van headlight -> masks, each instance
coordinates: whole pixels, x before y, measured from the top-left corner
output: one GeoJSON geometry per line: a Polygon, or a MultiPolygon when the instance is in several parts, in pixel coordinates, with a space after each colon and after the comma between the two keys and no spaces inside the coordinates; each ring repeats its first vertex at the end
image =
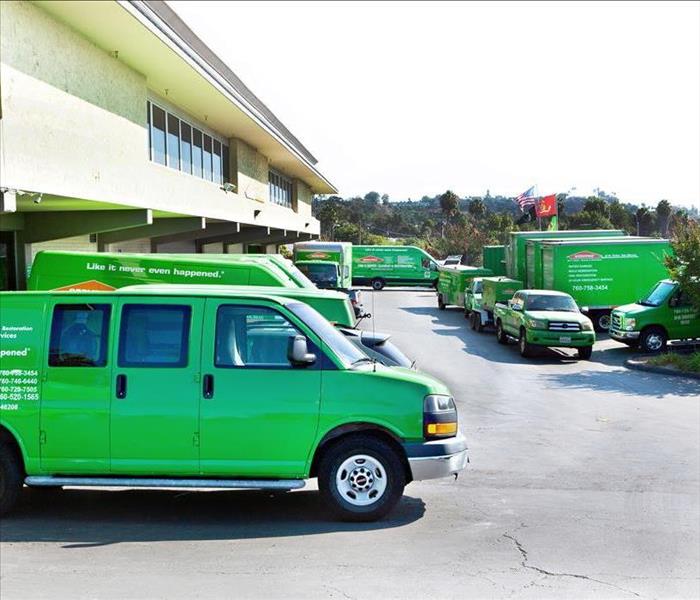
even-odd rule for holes
{"type": "Polygon", "coordinates": [[[636,319],[634,318],[629,318],[625,319],[625,330],[630,331],[634,331],[636,327],[636,319]]]}
{"type": "Polygon", "coordinates": [[[582,331],[593,331],[594,329],[592,322],[590,320],[586,320],[581,324],[582,331]]]}
{"type": "Polygon", "coordinates": [[[458,430],[458,417],[455,403],[453,397],[445,395],[432,394],[424,397],[424,409],[423,413],[424,431],[424,437],[427,439],[434,439],[455,436],[458,430]]]}

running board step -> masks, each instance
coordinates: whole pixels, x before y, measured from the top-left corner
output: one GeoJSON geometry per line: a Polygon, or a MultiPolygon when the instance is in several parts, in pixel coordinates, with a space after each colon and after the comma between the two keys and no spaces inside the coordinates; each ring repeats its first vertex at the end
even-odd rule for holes
{"type": "Polygon", "coordinates": [[[89,487],[138,487],[161,488],[212,488],[235,489],[262,489],[285,490],[299,489],[305,486],[305,480],[249,480],[215,479],[140,478],[118,477],[69,477],[47,476],[27,476],[24,482],[29,486],[66,486],[89,487]]]}

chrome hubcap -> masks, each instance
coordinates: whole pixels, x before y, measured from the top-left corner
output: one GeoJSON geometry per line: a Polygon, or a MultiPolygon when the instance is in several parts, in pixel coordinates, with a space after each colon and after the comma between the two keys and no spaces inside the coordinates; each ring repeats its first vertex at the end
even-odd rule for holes
{"type": "Polygon", "coordinates": [[[609,315],[604,315],[599,317],[598,322],[599,328],[604,330],[608,330],[609,329],[611,324],[611,320],[609,315]]]}
{"type": "Polygon", "coordinates": [[[347,502],[357,506],[366,506],[377,502],[384,494],[387,484],[386,473],[384,467],[376,458],[366,455],[354,455],[344,461],[338,470],[336,476],[336,484],[338,491],[347,502]]]}
{"type": "Polygon", "coordinates": [[[651,334],[647,339],[647,344],[648,348],[655,351],[660,349],[662,346],[662,339],[660,335],[656,334],[651,334]]]}

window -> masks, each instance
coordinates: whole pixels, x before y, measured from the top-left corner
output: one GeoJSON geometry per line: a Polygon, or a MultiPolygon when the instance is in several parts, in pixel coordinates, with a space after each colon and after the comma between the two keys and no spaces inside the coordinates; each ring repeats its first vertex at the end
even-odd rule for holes
{"type": "Polygon", "coordinates": [[[165,145],[165,136],[166,124],[165,111],[154,105],[152,105],[151,145],[151,158],[154,162],[165,165],[166,164],[165,145]]]}
{"type": "Polygon", "coordinates": [[[180,121],[172,115],[168,114],[167,119],[168,130],[167,133],[167,144],[168,166],[179,171],[180,167],[179,155],[180,145],[179,139],[180,137],[180,132],[179,127],[180,121]]]}
{"type": "Polygon", "coordinates": [[[270,202],[289,208],[292,208],[292,181],[286,177],[274,171],[269,171],[270,202]]]}
{"type": "Polygon", "coordinates": [[[212,138],[204,133],[203,136],[203,175],[204,179],[211,181],[212,179],[212,138]]]}
{"type": "Polygon", "coordinates": [[[229,181],[229,147],[219,139],[205,133],[159,107],[149,101],[147,107],[148,136],[150,157],[152,161],[213,182],[219,185],[229,181]]]}
{"type": "Polygon", "coordinates": [[[187,124],[181,121],[181,171],[188,173],[192,173],[192,146],[191,142],[192,132],[192,128],[187,124]]]}
{"type": "Polygon", "coordinates": [[[173,305],[150,305],[130,304],[123,307],[120,331],[118,367],[183,367],[187,365],[191,307],[187,306],[173,305]]]}
{"type": "Polygon", "coordinates": [[[106,365],[109,322],[111,306],[103,304],[68,304],[55,306],[53,314],[49,351],[49,365],[57,367],[101,367],[106,365]]]}
{"type": "Polygon", "coordinates": [[[291,368],[287,355],[289,338],[300,334],[299,330],[282,315],[275,310],[263,307],[257,307],[222,305],[217,312],[215,348],[215,366],[226,368],[244,367],[271,368],[291,368]]]}

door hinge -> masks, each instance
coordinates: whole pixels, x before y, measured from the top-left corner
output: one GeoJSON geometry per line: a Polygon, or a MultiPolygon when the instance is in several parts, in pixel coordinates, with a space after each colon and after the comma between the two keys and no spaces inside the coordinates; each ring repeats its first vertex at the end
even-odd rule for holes
{"type": "Polygon", "coordinates": [[[194,433],[193,438],[193,443],[194,447],[199,447],[200,444],[199,433],[194,433]]]}
{"type": "Polygon", "coordinates": [[[46,433],[44,430],[40,430],[40,431],[39,439],[40,445],[44,445],[46,442],[46,433]]]}

